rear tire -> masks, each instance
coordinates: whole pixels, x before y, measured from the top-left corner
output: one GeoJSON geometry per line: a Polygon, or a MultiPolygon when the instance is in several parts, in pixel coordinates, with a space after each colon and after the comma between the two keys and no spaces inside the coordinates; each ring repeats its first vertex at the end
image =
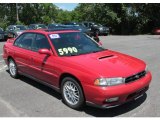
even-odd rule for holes
{"type": "Polygon", "coordinates": [[[64,103],[68,106],[73,109],[77,109],[77,110],[83,107],[84,103],[84,97],[82,89],[80,85],[74,78],[70,77],[66,77],[62,80],[61,87],[61,92],[64,103]]]}
{"type": "Polygon", "coordinates": [[[18,69],[16,64],[14,60],[13,59],[9,59],[8,64],[9,72],[11,76],[11,77],[16,78],[18,78],[19,74],[18,73],[18,69]]]}

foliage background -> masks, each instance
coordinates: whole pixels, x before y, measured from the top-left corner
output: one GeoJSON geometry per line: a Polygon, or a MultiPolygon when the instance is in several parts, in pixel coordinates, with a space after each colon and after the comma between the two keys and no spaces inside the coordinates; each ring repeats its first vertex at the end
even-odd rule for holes
{"type": "Polygon", "coordinates": [[[60,9],[58,7],[51,3],[18,3],[19,20],[21,20],[17,22],[16,8],[16,4],[14,3],[9,3],[3,4],[1,2],[0,7],[0,27],[4,28],[5,29],[8,25],[13,24],[22,24],[27,25],[35,23],[43,23],[47,25],[47,24],[52,23],[63,23],[69,21],[81,22],[82,21],[93,21],[104,25],[112,28],[113,34],[125,35],[136,34],[146,34],[151,33],[152,29],[156,27],[160,27],[160,4],[156,3],[149,3],[151,4],[143,3],[90,3],[81,3],[72,11],[68,11],[60,9]]]}

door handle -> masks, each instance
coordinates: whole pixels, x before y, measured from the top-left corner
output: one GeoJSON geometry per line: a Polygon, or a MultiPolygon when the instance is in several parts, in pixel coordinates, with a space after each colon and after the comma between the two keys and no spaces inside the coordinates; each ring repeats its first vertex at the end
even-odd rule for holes
{"type": "Polygon", "coordinates": [[[46,62],[49,56],[45,56],[45,58],[43,60],[42,65],[46,64],[46,62]]]}

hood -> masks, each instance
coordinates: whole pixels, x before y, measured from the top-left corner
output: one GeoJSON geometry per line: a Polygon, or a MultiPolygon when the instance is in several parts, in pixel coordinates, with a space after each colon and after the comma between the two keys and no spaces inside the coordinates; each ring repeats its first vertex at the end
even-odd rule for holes
{"type": "Polygon", "coordinates": [[[96,74],[97,74],[102,77],[127,77],[135,74],[144,70],[146,66],[146,64],[142,61],[136,58],[120,53],[108,50],[104,50],[106,51],[94,53],[83,55],[75,56],[71,57],[67,57],[66,59],[88,70],[90,70],[96,74]]]}

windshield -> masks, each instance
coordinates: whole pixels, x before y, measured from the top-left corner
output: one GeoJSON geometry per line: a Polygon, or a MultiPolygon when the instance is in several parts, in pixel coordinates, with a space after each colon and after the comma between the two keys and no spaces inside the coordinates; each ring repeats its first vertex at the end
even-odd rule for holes
{"type": "Polygon", "coordinates": [[[48,26],[48,30],[49,29],[61,28],[63,26],[60,24],[49,24],[48,26]]]}
{"type": "Polygon", "coordinates": [[[25,30],[28,29],[24,26],[16,26],[16,30],[25,30]]]}
{"type": "Polygon", "coordinates": [[[54,46],[56,50],[58,55],[61,56],[73,56],[77,55],[86,54],[97,52],[99,52],[105,50],[102,46],[99,45],[93,40],[85,34],[81,32],[69,32],[71,33],[67,33],[51,34],[49,36],[50,38],[52,43],[54,46]]]}
{"type": "Polygon", "coordinates": [[[78,27],[76,28],[83,29],[88,29],[85,27],[80,25],[75,27],[78,27]]]}
{"type": "Polygon", "coordinates": [[[92,25],[97,27],[98,26],[103,26],[100,24],[95,24],[95,23],[92,25]]]}
{"type": "Polygon", "coordinates": [[[41,24],[40,24],[36,27],[40,28],[45,29],[47,28],[45,25],[41,24]]]}
{"type": "Polygon", "coordinates": [[[78,25],[77,26],[73,25],[67,25],[63,27],[66,28],[70,28],[75,30],[84,31],[86,30],[86,28],[82,26],[78,25]]]}

